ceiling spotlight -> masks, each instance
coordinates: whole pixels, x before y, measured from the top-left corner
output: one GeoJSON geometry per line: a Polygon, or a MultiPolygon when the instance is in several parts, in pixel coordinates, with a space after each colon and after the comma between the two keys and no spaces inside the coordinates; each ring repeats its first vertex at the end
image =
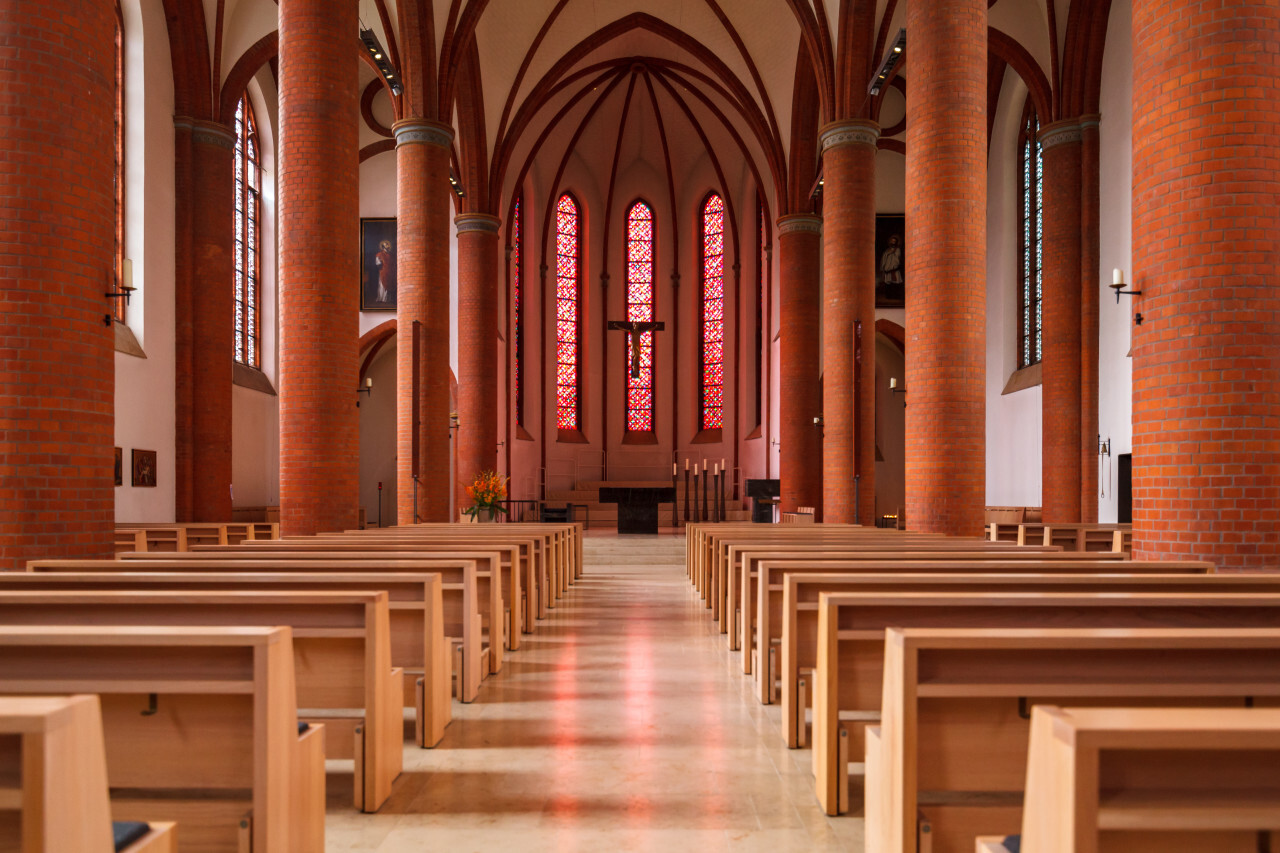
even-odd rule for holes
{"type": "Polygon", "coordinates": [[[896,38],[890,50],[886,55],[880,67],[868,86],[868,94],[872,96],[878,95],[892,72],[902,58],[905,50],[906,40],[906,32],[904,28],[899,30],[896,38]]]}
{"type": "Polygon", "coordinates": [[[397,83],[393,82],[395,78],[395,69],[385,57],[385,53],[377,36],[372,29],[361,29],[360,38],[373,61],[375,66],[388,85],[393,95],[402,95],[403,88],[397,83]]]}

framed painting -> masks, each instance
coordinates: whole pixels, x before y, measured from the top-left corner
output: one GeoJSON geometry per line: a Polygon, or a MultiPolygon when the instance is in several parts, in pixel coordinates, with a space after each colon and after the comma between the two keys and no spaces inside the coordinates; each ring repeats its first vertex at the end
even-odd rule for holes
{"type": "Polygon", "coordinates": [[[905,218],[903,214],[882,214],[876,217],[875,249],[877,262],[875,286],[876,308],[905,308],[905,218]]]}
{"type": "Polygon", "coordinates": [[[121,447],[114,447],[114,486],[123,486],[123,452],[121,447]]]}
{"type": "Polygon", "coordinates": [[[360,311],[395,311],[397,307],[396,249],[397,245],[396,218],[361,218],[361,260],[360,311]]]}
{"type": "Polygon", "coordinates": [[[157,452],[153,451],[133,449],[132,454],[132,486],[137,487],[156,487],[157,452]]]}

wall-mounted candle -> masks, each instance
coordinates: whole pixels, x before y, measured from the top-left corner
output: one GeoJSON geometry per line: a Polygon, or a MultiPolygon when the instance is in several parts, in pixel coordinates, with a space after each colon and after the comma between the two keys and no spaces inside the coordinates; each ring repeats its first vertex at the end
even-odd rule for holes
{"type": "Polygon", "coordinates": [[[373,384],[373,380],[372,377],[366,377],[365,384],[367,388],[372,388],[373,384]]]}
{"type": "Polygon", "coordinates": [[[133,288],[133,267],[131,259],[123,259],[121,270],[121,289],[126,291],[133,288]]]}
{"type": "Polygon", "coordinates": [[[890,389],[896,389],[897,385],[897,381],[896,377],[891,377],[889,385],[890,389]]]}
{"type": "Polygon", "coordinates": [[[1124,280],[1123,271],[1116,267],[1113,271],[1113,284],[1120,285],[1124,285],[1124,280]]]}

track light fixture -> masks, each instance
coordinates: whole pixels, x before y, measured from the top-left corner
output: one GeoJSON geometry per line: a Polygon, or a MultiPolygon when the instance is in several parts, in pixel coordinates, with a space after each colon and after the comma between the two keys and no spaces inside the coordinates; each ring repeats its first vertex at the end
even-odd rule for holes
{"type": "Polygon", "coordinates": [[[465,198],[465,191],[451,169],[450,168],[449,177],[450,186],[459,198],[465,198]]]}
{"type": "Polygon", "coordinates": [[[391,64],[377,36],[372,29],[361,29],[360,38],[371,58],[390,89],[393,95],[399,96],[403,90],[399,80],[397,71],[391,64]]]}
{"type": "Polygon", "coordinates": [[[867,91],[870,96],[877,96],[887,83],[891,73],[904,56],[906,43],[906,30],[900,29],[894,42],[886,54],[880,67],[869,83],[867,91]]]}

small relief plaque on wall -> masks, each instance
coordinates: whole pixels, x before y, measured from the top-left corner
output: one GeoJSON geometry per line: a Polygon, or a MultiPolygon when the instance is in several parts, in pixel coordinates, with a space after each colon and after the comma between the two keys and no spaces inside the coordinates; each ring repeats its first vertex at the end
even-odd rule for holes
{"type": "Polygon", "coordinates": [[[157,451],[133,449],[132,454],[132,486],[137,487],[156,487],[157,451]]]}

